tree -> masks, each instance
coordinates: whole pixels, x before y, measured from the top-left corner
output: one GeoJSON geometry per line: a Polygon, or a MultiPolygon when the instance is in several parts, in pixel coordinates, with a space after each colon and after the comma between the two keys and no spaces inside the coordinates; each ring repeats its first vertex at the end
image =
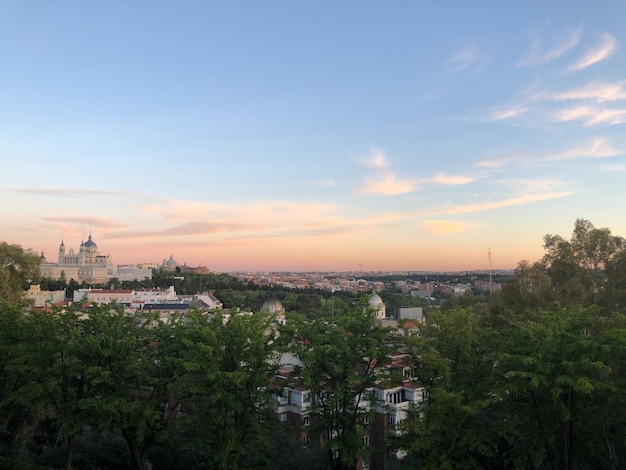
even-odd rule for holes
{"type": "Polygon", "coordinates": [[[30,379],[29,386],[25,389],[31,396],[37,394],[40,401],[45,403],[51,410],[51,418],[57,425],[57,440],[66,441],[66,449],[65,468],[70,470],[78,436],[82,433],[89,422],[89,416],[81,407],[81,403],[90,393],[92,384],[88,381],[87,366],[79,359],[82,337],[80,314],[73,309],[63,310],[55,310],[36,313],[27,317],[31,333],[30,344],[23,345],[27,348],[25,362],[30,379]]]}
{"type": "Polygon", "coordinates": [[[419,383],[428,390],[429,398],[425,405],[421,405],[403,425],[406,435],[400,439],[400,444],[408,451],[409,457],[405,464],[409,468],[420,465],[429,468],[461,469],[485,468],[490,460],[498,454],[499,438],[499,428],[497,418],[497,377],[494,370],[494,356],[489,331],[481,328],[477,317],[471,309],[456,308],[446,313],[434,313],[430,315],[427,323],[421,327],[419,335],[409,338],[408,345],[418,369],[419,383]]]}
{"type": "Polygon", "coordinates": [[[526,261],[521,261],[518,266],[512,278],[505,282],[500,293],[497,297],[499,302],[507,308],[520,312],[526,310],[549,306],[552,302],[556,300],[556,295],[553,288],[551,280],[543,266],[539,263],[530,263],[526,261]]]}
{"type": "Polygon", "coordinates": [[[40,276],[39,265],[40,267],[40,258],[34,254],[25,251],[18,245],[10,245],[5,242],[0,242],[0,298],[10,302],[23,302],[25,298],[25,290],[31,282],[36,282],[40,276]]]}
{"type": "Polygon", "coordinates": [[[296,339],[291,345],[291,350],[302,362],[300,373],[301,385],[311,390],[314,397],[311,420],[311,433],[326,440],[327,454],[332,467],[337,470],[355,469],[358,461],[367,451],[363,443],[365,417],[371,413],[371,407],[375,406],[376,399],[372,391],[389,361],[390,348],[386,342],[389,330],[378,326],[365,298],[353,308],[342,309],[339,305],[334,319],[308,319],[302,316],[295,316],[290,319],[289,337],[296,339]]]}
{"type": "Polygon", "coordinates": [[[21,307],[0,300],[0,366],[0,454],[7,455],[16,454],[27,446],[43,413],[38,396],[33,397],[26,389],[29,379],[26,369],[25,354],[32,337],[27,320],[21,307]]]}
{"type": "Polygon", "coordinates": [[[509,412],[507,416],[513,444],[509,451],[510,461],[518,468],[545,468],[560,469],[583,468],[619,468],[615,448],[616,438],[615,429],[620,429],[618,423],[623,424],[623,418],[610,418],[611,414],[623,417],[620,408],[608,409],[605,404],[610,397],[615,397],[616,379],[624,372],[611,367],[611,357],[622,356],[624,321],[619,316],[612,319],[603,318],[596,307],[561,307],[555,303],[550,309],[527,312],[524,317],[510,316],[508,329],[501,332],[507,336],[506,346],[499,357],[498,366],[504,378],[501,395],[509,412]]]}
{"type": "Polygon", "coordinates": [[[544,240],[544,247],[547,252],[544,256],[542,262],[560,299],[571,304],[579,303],[588,304],[597,300],[598,293],[602,292],[605,287],[605,280],[604,271],[624,248],[624,238],[613,236],[608,228],[596,229],[592,223],[584,219],[577,219],[574,228],[571,239],[567,241],[558,235],[545,235],[544,240]]]}
{"type": "Polygon", "coordinates": [[[92,393],[81,401],[80,408],[88,412],[92,423],[101,433],[120,431],[128,446],[133,469],[142,469],[146,463],[148,450],[166,436],[169,423],[168,403],[171,397],[171,389],[181,371],[176,367],[172,358],[178,348],[176,332],[179,323],[175,321],[164,323],[154,318],[126,313],[120,305],[108,305],[90,309],[88,316],[82,320],[82,340],[78,358],[86,367],[87,379],[91,385],[92,393]]]}
{"type": "Polygon", "coordinates": [[[268,427],[272,425],[272,397],[268,385],[275,372],[273,338],[268,317],[263,315],[235,315],[228,320],[219,315],[211,319],[196,312],[189,320],[182,333],[182,347],[180,351],[180,363],[185,373],[174,392],[187,412],[179,422],[185,447],[200,454],[211,468],[232,469],[258,467],[245,462],[254,462],[257,457],[261,456],[267,443],[268,427]]]}

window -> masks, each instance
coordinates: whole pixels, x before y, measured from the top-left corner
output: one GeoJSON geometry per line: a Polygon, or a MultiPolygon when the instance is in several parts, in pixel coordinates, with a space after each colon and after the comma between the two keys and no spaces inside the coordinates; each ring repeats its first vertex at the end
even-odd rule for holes
{"type": "Polygon", "coordinates": [[[363,435],[363,444],[365,447],[369,447],[370,443],[370,437],[369,435],[365,435],[364,437],[363,435]]]}
{"type": "Polygon", "coordinates": [[[309,426],[310,423],[309,416],[304,416],[302,420],[302,425],[305,427],[309,426]]]}
{"type": "Polygon", "coordinates": [[[283,422],[287,421],[287,413],[284,413],[280,414],[280,421],[283,422]]]}
{"type": "Polygon", "coordinates": [[[388,418],[388,422],[390,426],[395,426],[396,422],[396,420],[395,415],[389,415],[388,418]]]}
{"type": "Polygon", "coordinates": [[[308,436],[304,436],[302,440],[303,442],[303,446],[306,447],[310,442],[310,436],[306,435],[308,436]]]}

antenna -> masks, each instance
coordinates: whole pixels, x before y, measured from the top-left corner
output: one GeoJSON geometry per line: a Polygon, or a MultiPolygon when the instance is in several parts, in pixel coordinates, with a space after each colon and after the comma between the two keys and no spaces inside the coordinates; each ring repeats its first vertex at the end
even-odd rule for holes
{"type": "Polygon", "coordinates": [[[489,292],[492,293],[492,258],[491,251],[490,247],[487,247],[487,255],[489,262],[489,292]]]}

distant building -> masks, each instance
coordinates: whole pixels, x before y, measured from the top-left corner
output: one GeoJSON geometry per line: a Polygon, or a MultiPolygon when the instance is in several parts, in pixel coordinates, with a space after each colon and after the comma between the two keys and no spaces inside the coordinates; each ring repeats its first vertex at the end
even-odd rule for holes
{"type": "Polygon", "coordinates": [[[152,279],[152,269],[143,267],[136,265],[122,265],[117,267],[117,279],[120,281],[130,281],[137,280],[152,279]]]}
{"type": "Polygon", "coordinates": [[[171,271],[176,271],[180,272],[181,269],[181,265],[174,259],[172,253],[169,258],[168,260],[164,259],[162,264],[160,267],[161,270],[166,271],[173,272],[171,271]]]}
{"type": "Polygon", "coordinates": [[[77,252],[70,248],[68,253],[63,240],[60,244],[57,263],[52,263],[42,262],[40,268],[42,277],[48,277],[55,280],[62,279],[68,280],[73,279],[78,282],[100,283],[104,283],[112,278],[117,277],[117,271],[110,256],[101,254],[92,238],[90,233],[87,242],[82,242],[77,252]]]}
{"type": "Polygon", "coordinates": [[[386,319],[386,306],[383,301],[381,297],[377,294],[373,294],[370,298],[369,302],[369,306],[374,312],[377,319],[386,319]]]}
{"type": "Polygon", "coordinates": [[[27,298],[33,301],[33,307],[43,307],[48,305],[59,304],[64,302],[66,293],[65,289],[57,291],[42,291],[39,285],[31,285],[27,293],[27,298]]]}
{"type": "Polygon", "coordinates": [[[273,317],[276,322],[283,325],[286,323],[285,310],[282,304],[279,300],[274,298],[270,298],[264,302],[261,308],[261,313],[265,313],[273,317]]]}
{"type": "Polygon", "coordinates": [[[399,307],[396,312],[396,319],[401,320],[411,319],[412,320],[417,320],[419,323],[424,321],[423,311],[423,307],[399,307]]]}
{"type": "Polygon", "coordinates": [[[474,280],[474,288],[479,292],[490,292],[492,293],[501,289],[501,284],[496,282],[491,281],[479,280],[474,280]]]}
{"type": "Polygon", "coordinates": [[[106,289],[78,289],[74,291],[73,297],[73,301],[76,302],[86,301],[90,303],[103,304],[113,303],[114,302],[121,305],[130,306],[133,299],[134,290],[126,290],[118,289],[114,290],[106,289]]]}

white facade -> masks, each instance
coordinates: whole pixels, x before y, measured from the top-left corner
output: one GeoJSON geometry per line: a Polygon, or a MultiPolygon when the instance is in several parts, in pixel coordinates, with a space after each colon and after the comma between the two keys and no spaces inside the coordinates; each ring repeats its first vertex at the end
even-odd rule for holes
{"type": "Polygon", "coordinates": [[[152,269],[148,268],[141,267],[136,265],[128,266],[121,266],[121,265],[117,267],[117,277],[119,281],[125,281],[142,280],[146,278],[152,279],[152,269]]]}
{"type": "Polygon", "coordinates": [[[132,298],[134,304],[146,304],[161,303],[177,301],[178,297],[172,285],[167,288],[143,289],[134,290],[133,299],[132,298]]]}
{"type": "Polygon", "coordinates": [[[52,279],[59,279],[63,278],[67,280],[73,279],[78,282],[86,282],[101,283],[106,282],[110,279],[117,276],[117,272],[110,256],[101,254],[98,249],[90,234],[86,242],[82,242],[77,253],[71,247],[68,253],[63,240],[60,244],[57,263],[42,263],[40,267],[42,277],[48,277],[52,279]]]}

